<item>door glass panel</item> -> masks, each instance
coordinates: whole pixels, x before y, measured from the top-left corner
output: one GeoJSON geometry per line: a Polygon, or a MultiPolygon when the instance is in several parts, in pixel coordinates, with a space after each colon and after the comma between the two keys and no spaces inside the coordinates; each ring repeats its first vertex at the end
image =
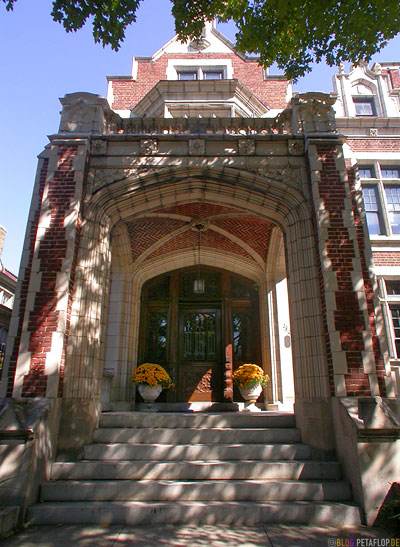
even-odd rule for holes
{"type": "Polygon", "coordinates": [[[212,361],[216,359],[216,312],[202,312],[200,313],[185,313],[184,318],[183,336],[184,358],[185,361],[212,361]]]}
{"type": "Polygon", "coordinates": [[[159,363],[166,361],[167,341],[167,313],[151,312],[149,314],[147,339],[148,343],[147,359],[151,362],[159,363]]]}
{"type": "Polygon", "coordinates": [[[250,340],[251,332],[251,320],[249,314],[241,312],[243,313],[232,313],[233,339],[233,358],[235,362],[243,362],[251,359],[251,344],[250,340]]]}

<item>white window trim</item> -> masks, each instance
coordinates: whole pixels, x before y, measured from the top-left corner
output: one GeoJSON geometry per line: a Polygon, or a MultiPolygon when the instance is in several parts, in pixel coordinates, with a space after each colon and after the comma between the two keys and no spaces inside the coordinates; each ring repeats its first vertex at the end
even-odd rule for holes
{"type": "Polygon", "coordinates": [[[382,307],[385,327],[388,344],[389,357],[391,361],[399,361],[400,357],[397,353],[395,341],[395,335],[391,310],[390,309],[390,305],[400,305],[400,295],[388,295],[386,288],[386,281],[400,281],[400,277],[393,278],[393,276],[386,275],[378,279],[380,300],[382,307]]]}
{"type": "Polygon", "coordinates": [[[382,234],[370,234],[369,236],[371,240],[375,240],[383,238],[387,239],[389,238],[394,240],[399,239],[400,234],[393,234],[391,226],[389,212],[385,188],[388,185],[396,185],[400,187],[400,178],[390,179],[382,178],[381,167],[387,166],[394,167],[398,166],[400,169],[400,165],[398,162],[392,161],[388,158],[378,161],[376,160],[372,162],[370,161],[363,161],[363,157],[358,156],[358,164],[362,167],[373,166],[375,173],[375,178],[368,178],[360,179],[361,187],[374,186],[377,188],[377,196],[379,201],[378,206],[380,215],[381,225],[383,232],[382,234]]]}

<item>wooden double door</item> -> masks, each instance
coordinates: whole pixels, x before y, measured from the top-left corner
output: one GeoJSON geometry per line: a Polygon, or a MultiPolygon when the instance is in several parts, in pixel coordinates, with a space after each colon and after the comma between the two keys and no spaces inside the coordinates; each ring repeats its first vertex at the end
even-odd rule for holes
{"type": "Polygon", "coordinates": [[[258,314],[258,294],[253,282],[222,270],[214,270],[210,268],[201,275],[205,278],[205,291],[203,295],[195,295],[192,289],[197,272],[188,269],[175,271],[147,283],[142,292],[141,336],[139,354],[139,364],[145,362],[154,362],[164,366],[173,379],[176,388],[162,393],[160,400],[167,402],[220,402],[224,400],[226,369],[225,362],[230,360],[234,368],[245,362],[260,362],[260,344],[258,314]]]}

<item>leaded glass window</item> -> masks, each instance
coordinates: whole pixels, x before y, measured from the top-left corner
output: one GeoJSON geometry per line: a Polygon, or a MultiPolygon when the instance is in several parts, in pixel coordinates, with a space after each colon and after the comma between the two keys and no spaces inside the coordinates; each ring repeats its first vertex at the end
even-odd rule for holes
{"type": "Polygon", "coordinates": [[[184,361],[215,361],[217,356],[216,353],[216,312],[200,312],[198,313],[186,313],[184,316],[183,341],[184,353],[184,361]]]}

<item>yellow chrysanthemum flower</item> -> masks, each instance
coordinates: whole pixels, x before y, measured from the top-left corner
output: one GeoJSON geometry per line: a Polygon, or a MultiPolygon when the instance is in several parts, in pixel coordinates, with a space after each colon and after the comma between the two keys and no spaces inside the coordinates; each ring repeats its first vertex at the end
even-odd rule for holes
{"type": "Polygon", "coordinates": [[[174,386],[170,377],[163,367],[157,364],[149,363],[144,363],[137,368],[134,372],[132,376],[132,382],[135,384],[146,384],[154,387],[158,385],[161,385],[163,389],[168,389],[174,386]]]}
{"type": "Polygon", "coordinates": [[[243,364],[234,372],[232,378],[234,383],[239,387],[249,387],[257,385],[265,386],[270,380],[269,376],[265,374],[262,368],[255,364],[243,364]]]}

